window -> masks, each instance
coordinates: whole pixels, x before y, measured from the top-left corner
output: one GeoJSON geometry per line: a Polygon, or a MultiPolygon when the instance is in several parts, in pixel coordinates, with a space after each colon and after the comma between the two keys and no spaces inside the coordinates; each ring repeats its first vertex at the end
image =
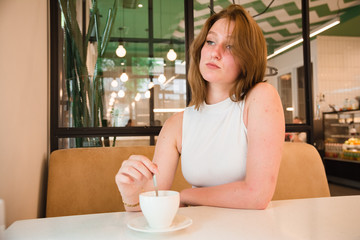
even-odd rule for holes
{"type": "MultiPolygon", "coordinates": [[[[164,122],[174,113],[183,109],[190,101],[190,93],[186,78],[188,63],[187,48],[210,14],[210,7],[217,13],[234,1],[208,0],[100,0],[78,0],[70,1],[50,1],[51,31],[51,150],[74,147],[113,146],[134,143],[134,138],[140,144],[154,144],[164,122]],[[167,58],[171,48],[176,54],[176,59],[172,61],[167,58]]],[[[267,7],[267,3],[257,0],[240,3],[253,15],[259,15],[255,19],[263,30],[268,46],[268,54],[271,55],[276,49],[301,36],[305,29],[312,30],[319,26],[322,22],[309,23],[306,13],[319,11],[315,3],[298,0],[274,4],[268,8],[265,14],[261,14],[267,7]]],[[[301,105],[298,111],[303,117],[305,124],[292,124],[288,122],[286,128],[288,132],[306,132],[311,142],[312,135],[312,120],[311,88],[309,76],[305,73],[303,85],[292,85],[292,88],[299,87],[298,91],[292,93],[301,105]]],[[[284,68],[280,69],[282,62],[275,57],[267,62],[269,66],[278,68],[280,74],[266,79],[278,89],[278,77],[288,72],[286,68],[289,62],[284,60],[284,68]]],[[[309,51],[296,52],[297,67],[304,66],[305,71],[310,68],[309,51]]],[[[329,13],[329,19],[338,12],[342,12],[346,9],[329,13]]],[[[309,38],[304,38],[304,46],[309,47],[309,38]]],[[[301,77],[296,71],[291,78],[301,77]]]]}
{"type": "Polygon", "coordinates": [[[52,14],[52,26],[57,26],[57,32],[52,34],[52,118],[57,120],[52,122],[51,132],[52,142],[52,150],[60,148],[107,146],[127,145],[126,141],[134,143],[134,139],[130,140],[124,136],[141,138],[140,144],[154,144],[162,125],[170,116],[186,107],[187,97],[185,42],[184,15],[184,2],[176,0],[144,0],[140,1],[122,0],[78,1],[60,1],[51,4],[52,14]]]}

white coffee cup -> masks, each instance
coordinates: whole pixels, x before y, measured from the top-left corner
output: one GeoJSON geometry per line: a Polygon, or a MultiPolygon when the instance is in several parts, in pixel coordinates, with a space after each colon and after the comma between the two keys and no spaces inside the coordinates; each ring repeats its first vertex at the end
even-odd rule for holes
{"type": "Polygon", "coordinates": [[[151,228],[158,229],[170,227],[178,210],[180,202],[180,197],[179,192],[173,191],[159,190],[158,192],[159,196],[156,196],[155,191],[145,192],[140,194],[139,198],[140,204],[141,209],[148,223],[151,228]]]}

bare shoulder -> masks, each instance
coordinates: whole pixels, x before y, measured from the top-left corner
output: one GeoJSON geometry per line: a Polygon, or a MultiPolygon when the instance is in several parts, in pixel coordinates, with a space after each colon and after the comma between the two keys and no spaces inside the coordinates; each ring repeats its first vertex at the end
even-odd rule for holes
{"type": "Polygon", "coordinates": [[[176,128],[182,127],[183,116],[183,112],[180,112],[173,114],[171,117],[166,120],[163,126],[163,128],[169,128],[174,129],[172,128],[178,129],[176,128]]]}
{"type": "Polygon", "coordinates": [[[256,84],[249,92],[246,98],[249,101],[259,100],[258,101],[268,100],[272,98],[279,98],[279,96],[277,90],[270,84],[265,82],[261,82],[261,83],[256,84]]]}
{"type": "Polygon", "coordinates": [[[248,116],[251,112],[257,114],[250,114],[256,118],[261,117],[259,116],[265,117],[272,113],[275,113],[281,117],[283,114],[282,104],[278,93],[275,87],[268,83],[264,82],[256,84],[252,90],[247,94],[245,104],[245,109],[244,120],[247,127],[248,116]],[[261,113],[266,115],[258,115],[261,113]]]}

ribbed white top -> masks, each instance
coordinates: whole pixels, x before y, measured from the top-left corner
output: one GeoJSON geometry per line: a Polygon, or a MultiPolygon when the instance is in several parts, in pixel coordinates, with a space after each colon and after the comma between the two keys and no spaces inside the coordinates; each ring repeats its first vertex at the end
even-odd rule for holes
{"type": "Polygon", "coordinates": [[[182,150],[181,157],[183,174],[186,180],[195,187],[199,187],[214,186],[244,179],[246,171],[247,143],[247,130],[243,121],[243,111],[245,101],[234,102],[229,98],[221,102],[211,105],[203,104],[197,112],[193,106],[185,109],[183,117],[182,142],[182,150]]]}

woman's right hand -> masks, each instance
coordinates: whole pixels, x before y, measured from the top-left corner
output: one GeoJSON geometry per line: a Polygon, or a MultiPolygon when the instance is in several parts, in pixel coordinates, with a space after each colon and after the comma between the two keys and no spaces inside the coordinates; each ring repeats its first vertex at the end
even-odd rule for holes
{"type": "Polygon", "coordinates": [[[123,200],[127,199],[131,199],[138,198],[139,193],[142,191],[145,185],[148,181],[152,179],[153,174],[158,174],[158,169],[156,165],[150,160],[146,157],[141,155],[131,155],[128,160],[123,161],[122,165],[115,178],[118,188],[122,196],[123,200]]]}

